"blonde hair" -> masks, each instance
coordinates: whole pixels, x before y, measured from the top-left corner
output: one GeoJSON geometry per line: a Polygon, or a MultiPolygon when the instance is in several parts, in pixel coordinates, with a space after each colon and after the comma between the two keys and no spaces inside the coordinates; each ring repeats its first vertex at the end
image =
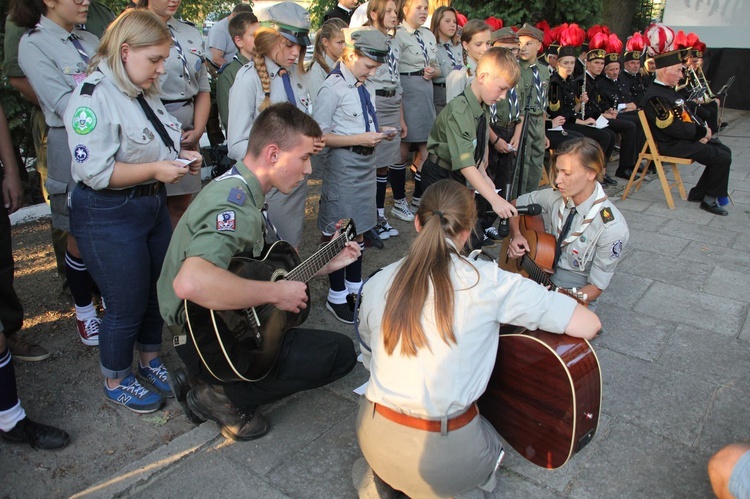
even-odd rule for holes
{"type": "Polygon", "coordinates": [[[502,47],[491,47],[485,52],[477,63],[476,73],[486,72],[495,77],[500,77],[504,78],[510,87],[515,87],[520,78],[520,67],[515,56],[510,50],[502,47]]]}
{"type": "Polygon", "coordinates": [[[579,163],[582,167],[590,169],[596,173],[596,178],[599,182],[603,179],[605,162],[604,158],[604,154],[599,144],[591,138],[584,137],[566,141],[559,145],[551,159],[551,163],[552,179],[556,178],[557,174],[557,162],[560,157],[566,155],[572,155],[577,157],[579,163]]]}
{"type": "Polygon", "coordinates": [[[469,189],[454,180],[445,179],[437,182],[426,189],[421,199],[421,204],[416,216],[421,226],[421,230],[411,245],[408,254],[396,273],[391,286],[387,294],[382,326],[384,346],[389,355],[393,354],[398,343],[401,343],[401,355],[416,356],[420,348],[430,348],[421,323],[428,296],[432,287],[435,320],[438,332],[442,340],[449,345],[456,343],[453,327],[455,301],[454,296],[455,292],[451,278],[452,254],[458,254],[462,234],[474,228],[477,216],[473,195],[469,189]]]}
{"type": "MultiPolygon", "coordinates": [[[[271,81],[265,61],[265,56],[273,60],[272,54],[279,44],[285,42],[287,39],[273,28],[262,26],[255,32],[255,53],[253,58],[256,71],[259,77],[265,97],[259,106],[258,111],[262,111],[271,105],[270,91],[271,81]]],[[[297,65],[297,72],[302,75],[306,72],[304,66],[304,59],[306,51],[306,47],[301,48],[297,65]]]]}
{"type": "Polygon", "coordinates": [[[160,93],[160,82],[157,78],[149,89],[144,90],[133,84],[128,75],[121,56],[122,45],[127,44],[132,49],[136,49],[161,45],[167,43],[172,44],[172,39],[166,24],[153,12],[143,9],[128,9],[118,16],[109,26],[102,37],[96,53],[91,59],[88,72],[93,72],[100,63],[105,63],[112,73],[115,85],[128,95],[134,97],[142,92],[146,95],[155,95],[160,93]]]}

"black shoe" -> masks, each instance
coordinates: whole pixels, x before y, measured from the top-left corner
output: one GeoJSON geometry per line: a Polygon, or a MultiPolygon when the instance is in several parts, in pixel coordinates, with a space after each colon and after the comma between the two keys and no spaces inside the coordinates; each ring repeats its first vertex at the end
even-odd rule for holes
{"type": "Polygon", "coordinates": [[[375,229],[371,229],[364,234],[365,246],[374,247],[378,249],[383,249],[384,245],[383,241],[377,233],[375,229]]]}
{"type": "Polygon", "coordinates": [[[606,172],[603,177],[603,183],[606,185],[617,185],[618,183],[617,181],[612,178],[606,172]]]}
{"type": "Polygon", "coordinates": [[[183,368],[177,368],[170,370],[168,380],[171,390],[177,400],[180,404],[184,413],[191,422],[198,425],[204,422],[206,420],[200,418],[192,411],[187,403],[187,393],[191,390],[191,386],[188,375],[183,368]]]}
{"type": "Polygon", "coordinates": [[[697,192],[696,192],[695,188],[691,188],[688,194],[687,200],[691,202],[699,202],[703,200],[704,196],[704,195],[697,192]]]}
{"type": "Polygon", "coordinates": [[[717,215],[724,216],[728,216],[728,211],[722,207],[716,202],[709,204],[704,201],[701,201],[700,206],[701,209],[710,213],[717,215]]]}
{"type": "Polygon", "coordinates": [[[719,127],[719,130],[723,130],[725,128],[729,125],[729,122],[722,122],[719,127]]]}
{"type": "Polygon", "coordinates": [[[220,426],[222,435],[232,440],[246,441],[259,438],[267,434],[270,429],[270,425],[267,419],[260,414],[252,412],[244,413],[237,408],[231,403],[221,387],[207,384],[201,384],[190,391],[187,395],[187,403],[192,411],[199,417],[216,422],[220,426]]]}
{"type": "MultiPolygon", "coordinates": [[[[615,176],[622,179],[629,180],[633,172],[633,168],[626,168],[621,170],[619,169],[617,170],[615,176]]],[[[634,180],[638,180],[640,177],[640,175],[637,175],[634,179],[634,180]]]]}
{"type": "Polygon", "coordinates": [[[338,320],[344,323],[349,324],[354,324],[354,312],[352,308],[346,303],[340,304],[334,304],[327,300],[326,307],[334,316],[338,320]]]}
{"type": "Polygon", "coordinates": [[[67,446],[70,440],[69,436],[64,430],[34,422],[26,417],[18,422],[15,427],[8,431],[0,431],[0,437],[7,442],[14,443],[29,443],[35,449],[50,450],[55,451],[60,450],[67,446]]]}

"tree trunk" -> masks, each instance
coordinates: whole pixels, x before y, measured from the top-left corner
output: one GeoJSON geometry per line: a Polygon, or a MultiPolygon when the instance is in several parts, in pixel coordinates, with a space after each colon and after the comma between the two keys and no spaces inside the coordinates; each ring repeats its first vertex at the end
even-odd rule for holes
{"type": "Polygon", "coordinates": [[[639,0],[603,0],[602,11],[603,23],[609,27],[612,33],[616,33],[625,45],[628,36],[632,35],[631,27],[636,11],[636,9],[640,2],[639,0]]]}

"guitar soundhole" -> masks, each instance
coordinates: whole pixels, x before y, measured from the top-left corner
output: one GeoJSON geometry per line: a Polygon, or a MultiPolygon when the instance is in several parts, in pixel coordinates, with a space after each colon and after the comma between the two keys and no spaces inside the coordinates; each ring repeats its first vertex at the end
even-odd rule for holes
{"type": "Polygon", "coordinates": [[[581,450],[592,440],[596,430],[597,429],[593,428],[583,436],[580,438],[577,444],[575,452],[577,453],[581,450]]]}

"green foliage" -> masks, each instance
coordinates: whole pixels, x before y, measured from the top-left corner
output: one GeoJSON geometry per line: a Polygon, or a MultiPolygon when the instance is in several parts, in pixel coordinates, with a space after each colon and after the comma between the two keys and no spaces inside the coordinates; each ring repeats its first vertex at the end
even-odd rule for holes
{"type": "Polygon", "coordinates": [[[310,16],[311,25],[313,30],[317,30],[323,21],[323,17],[327,11],[336,6],[339,0],[313,0],[308,9],[310,16]]]}
{"type": "MultiPolygon", "coordinates": [[[[183,0],[181,6],[178,17],[192,22],[199,26],[201,26],[205,18],[209,13],[216,12],[223,13],[216,20],[220,19],[229,13],[238,1],[214,0],[183,0]]],[[[128,0],[98,0],[106,5],[116,13],[122,12],[128,6],[128,0]]],[[[254,2],[245,2],[252,6],[254,2]]]]}
{"type": "Polygon", "coordinates": [[[485,19],[490,16],[494,16],[503,20],[505,26],[516,25],[520,26],[525,22],[535,23],[544,19],[552,26],[565,22],[575,22],[583,26],[589,26],[601,22],[602,0],[591,0],[587,1],[575,0],[528,0],[521,2],[514,0],[490,0],[480,3],[473,0],[455,0],[451,4],[470,19],[485,19]]]}

